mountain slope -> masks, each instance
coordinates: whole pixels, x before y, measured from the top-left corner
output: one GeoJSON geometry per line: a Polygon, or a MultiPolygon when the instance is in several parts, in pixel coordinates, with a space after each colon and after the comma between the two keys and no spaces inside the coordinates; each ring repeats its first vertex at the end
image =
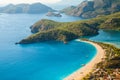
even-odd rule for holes
{"type": "Polygon", "coordinates": [[[60,11],[63,12],[69,15],[82,17],[83,18],[91,18],[101,15],[106,15],[111,14],[117,12],[119,12],[120,10],[120,0],[94,0],[90,1],[84,1],[77,6],[75,6],[77,7],[72,9],[68,11],[66,10],[70,8],[66,8],[62,10],[60,11]]]}
{"type": "Polygon", "coordinates": [[[97,35],[99,30],[99,29],[116,30],[120,30],[120,11],[119,13],[111,14],[113,15],[103,16],[87,20],[78,21],[72,22],[57,22],[50,20],[48,20],[44,19],[37,22],[30,27],[32,32],[34,33],[34,34],[25,39],[22,40],[18,43],[21,44],[27,44],[39,42],[46,41],[55,40],[59,41],[63,41],[65,43],[68,41],[78,38],[82,36],[88,36],[97,35]]]}
{"type": "Polygon", "coordinates": [[[31,5],[29,4],[20,4],[16,5],[10,4],[4,7],[0,7],[0,13],[45,13],[49,11],[55,11],[53,9],[47,6],[40,3],[36,3],[32,4],[31,5]]]}
{"type": "Polygon", "coordinates": [[[31,30],[34,34],[25,39],[24,39],[18,43],[22,44],[26,44],[39,42],[44,41],[48,41],[52,40],[63,41],[65,43],[71,40],[78,38],[80,36],[94,35],[98,34],[98,28],[94,26],[99,24],[97,23],[91,22],[90,24],[81,22],[82,21],[74,22],[57,22],[50,20],[43,20],[45,19],[41,20],[36,23],[32,26],[31,25],[31,30]]]}
{"type": "Polygon", "coordinates": [[[50,20],[48,20],[44,19],[37,22],[30,27],[32,32],[34,33],[34,34],[25,39],[22,40],[18,43],[21,44],[27,44],[39,42],[46,41],[55,40],[59,41],[63,41],[65,43],[68,41],[78,38],[82,36],[90,36],[98,34],[98,30],[100,29],[115,30],[120,30],[120,11],[119,13],[111,14],[113,15],[103,16],[99,17],[88,20],[77,21],[73,22],[57,22],[50,20]]]}

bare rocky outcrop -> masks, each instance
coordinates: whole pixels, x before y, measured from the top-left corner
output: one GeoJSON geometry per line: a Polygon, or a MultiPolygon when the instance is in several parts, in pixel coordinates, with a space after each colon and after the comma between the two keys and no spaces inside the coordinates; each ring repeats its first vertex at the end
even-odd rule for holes
{"type": "Polygon", "coordinates": [[[52,12],[48,12],[46,15],[46,16],[53,17],[61,17],[63,16],[59,13],[52,12]]]}

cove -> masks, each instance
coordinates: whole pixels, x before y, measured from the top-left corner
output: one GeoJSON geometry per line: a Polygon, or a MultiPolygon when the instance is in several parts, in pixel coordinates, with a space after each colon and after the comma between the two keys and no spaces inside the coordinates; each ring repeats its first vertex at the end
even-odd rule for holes
{"type": "Polygon", "coordinates": [[[0,80],[61,80],[81,67],[82,64],[86,64],[96,55],[96,51],[97,51],[95,47],[87,43],[76,41],[72,41],[67,44],[64,44],[60,42],[53,42],[55,41],[50,42],[46,42],[34,44],[24,45],[15,45],[15,43],[31,34],[29,27],[34,23],[39,20],[43,18],[52,19],[52,20],[64,22],[69,21],[81,20],[80,18],[63,15],[63,17],[61,18],[51,17],[47,17],[43,14],[36,15],[30,14],[4,14],[0,15],[0,80]]]}

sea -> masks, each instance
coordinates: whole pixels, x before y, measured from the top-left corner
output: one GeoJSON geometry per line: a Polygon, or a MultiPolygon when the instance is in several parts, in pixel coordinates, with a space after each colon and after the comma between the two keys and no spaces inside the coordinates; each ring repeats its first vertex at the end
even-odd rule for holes
{"type": "MultiPolygon", "coordinates": [[[[63,42],[52,41],[37,43],[33,44],[15,45],[15,43],[27,37],[32,34],[30,30],[30,26],[34,24],[36,22],[42,19],[50,19],[55,21],[64,22],[70,22],[78,20],[82,20],[82,19],[78,17],[68,16],[64,14],[62,14],[62,17],[48,17],[44,14],[7,14],[1,13],[0,18],[0,80],[64,80],[65,76],[66,77],[80,68],[84,67],[81,65],[86,64],[92,60],[96,54],[97,50],[93,45],[83,42],[76,40],[71,41],[67,44],[61,43],[63,42]]],[[[100,30],[99,33],[99,35],[95,36],[89,37],[90,40],[93,40],[103,42],[108,42],[112,44],[114,44],[119,47],[120,45],[120,32],[118,31],[106,31],[100,30]]]]}
{"type": "Polygon", "coordinates": [[[100,30],[99,33],[99,35],[94,36],[87,38],[94,41],[106,43],[111,44],[119,48],[120,48],[120,31],[108,30],[100,30]]]}

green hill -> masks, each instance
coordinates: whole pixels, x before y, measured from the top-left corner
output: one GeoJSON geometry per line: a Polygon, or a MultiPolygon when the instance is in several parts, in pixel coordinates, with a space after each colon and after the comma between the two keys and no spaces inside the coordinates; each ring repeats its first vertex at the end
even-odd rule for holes
{"type": "Polygon", "coordinates": [[[25,39],[24,39],[18,43],[22,44],[26,44],[38,42],[44,41],[55,40],[62,41],[66,43],[66,42],[77,38],[83,36],[87,36],[96,35],[98,34],[98,30],[100,29],[115,30],[120,30],[120,11],[119,13],[111,14],[113,15],[103,16],[99,16],[99,17],[87,20],[84,20],[72,22],[54,22],[56,21],[48,20],[44,19],[37,22],[30,27],[31,29],[31,30],[34,34],[25,39]]]}

